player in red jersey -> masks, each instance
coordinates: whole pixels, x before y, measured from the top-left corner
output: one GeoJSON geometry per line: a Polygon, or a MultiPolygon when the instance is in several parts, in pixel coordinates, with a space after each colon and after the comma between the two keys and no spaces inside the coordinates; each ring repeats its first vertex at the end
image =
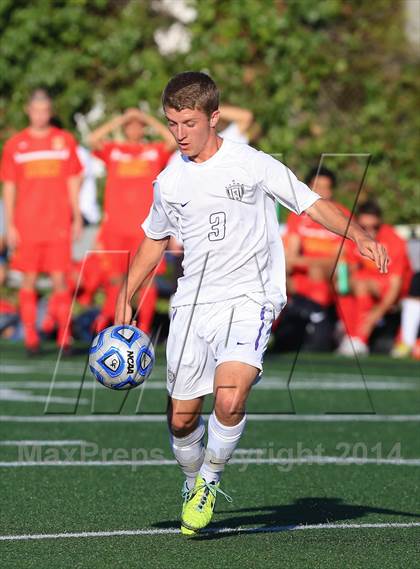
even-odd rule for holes
{"type": "Polygon", "coordinates": [[[360,256],[351,243],[346,243],[346,255],[350,268],[351,295],[344,297],[340,297],[340,311],[347,333],[338,351],[344,355],[367,354],[369,337],[378,323],[395,304],[402,298],[407,295],[412,275],[412,271],[405,241],[399,237],[393,228],[383,222],[382,212],[379,206],[374,202],[369,200],[359,206],[357,212],[357,220],[360,226],[368,232],[373,238],[386,247],[390,260],[387,274],[378,274],[373,263],[365,258],[360,256]]]}
{"type": "MultiPolygon", "coordinates": [[[[116,297],[123,278],[128,270],[129,263],[144,236],[141,224],[148,215],[153,199],[153,181],[165,166],[174,147],[173,138],[167,129],[156,119],[138,109],[129,109],[122,115],[117,117],[94,131],[89,140],[95,155],[104,161],[107,169],[107,179],[105,191],[104,218],[97,240],[97,248],[120,253],[100,256],[101,272],[106,275],[106,298],[101,315],[97,322],[97,329],[102,328],[113,320],[116,297]],[[145,127],[151,127],[164,141],[148,142],[143,141],[145,127]],[[120,127],[123,131],[125,140],[121,142],[106,140],[107,136],[120,127]]],[[[152,279],[140,293],[140,314],[139,325],[145,333],[150,333],[157,297],[157,291],[152,279]]]]}
{"type": "Polygon", "coordinates": [[[70,266],[72,233],[75,238],[79,236],[82,224],[78,203],[78,194],[82,168],[76,153],[76,141],[70,133],[50,125],[52,114],[52,102],[46,91],[37,88],[31,95],[26,108],[30,126],[11,137],[4,146],[1,166],[8,247],[13,251],[11,267],[23,272],[22,286],[19,295],[20,316],[24,326],[25,344],[29,353],[36,353],[39,349],[39,338],[36,328],[36,312],[37,300],[35,286],[38,273],[43,272],[49,273],[52,281],[52,294],[49,301],[48,314],[58,327],[58,344],[67,348],[70,340],[67,328],[71,300],[66,281],[66,274],[70,266]]]}
{"type": "MultiPolygon", "coordinates": [[[[335,267],[338,255],[343,238],[333,233],[312,220],[307,214],[303,213],[299,216],[291,212],[287,220],[286,245],[287,267],[290,278],[290,288],[293,293],[308,298],[323,307],[328,306],[333,300],[331,285],[331,274],[335,267]]],[[[334,173],[326,168],[314,168],[309,173],[305,182],[324,199],[331,199],[336,181],[334,173]]],[[[335,202],[336,206],[348,216],[348,210],[341,205],[335,202]]]]}

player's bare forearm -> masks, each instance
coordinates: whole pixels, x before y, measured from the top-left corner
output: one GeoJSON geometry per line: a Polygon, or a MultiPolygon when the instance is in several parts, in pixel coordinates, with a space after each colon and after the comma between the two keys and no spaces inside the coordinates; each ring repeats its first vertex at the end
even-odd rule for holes
{"type": "Polygon", "coordinates": [[[19,238],[14,222],[14,216],[16,196],[16,187],[15,183],[10,181],[6,181],[3,185],[3,199],[4,205],[5,223],[6,237],[8,245],[10,249],[14,249],[18,243],[19,238]]]}
{"type": "Polygon", "coordinates": [[[14,183],[9,181],[3,182],[3,193],[4,209],[5,215],[6,227],[13,223],[14,210],[15,204],[16,191],[16,187],[14,183]]]}
{"type": "Polygon", "coordinates": [[[159,120],[152,116],[142,111],[137,111],[139,112],[139,116],[145,124],[151,127],[164,141],[166,146],[169,151],[175,150],[177,145],[175,140],[170,132],[159,120]]]}
{"type": "Polygon", "coordinates": [[[143,284],[146,280],[149,274],[155,269],[162,257],[168,245],[169,237],[164,239],[156,240],[146,237],[137,251],[130,266],[127,276],[122,285],[117,299],[115,315],[115,324],[123,324],[130,323],[132,316],[131,301],[136,292],[143,284]]]}
{"type": "Polygon", "coordinates": [[[73,226],[73,238],[77,240],[80,236],[82,228],[82,217],[79,204],[79,195],[81,183],[81,178],[80,174],[75,176],[71,176],[68,180],[68,185],[69,199],[72,212],[73,226]]]}
{"type": "Polygon", "coordinates": [[[254,119],[253,113],[250,110],[234,106],[228,105],[221,105],[219,109],[220,111],[220,118],[226,121],[232,122],[236,122],[241,133],[245,135],[251,126],[254,119]]]}
{"type": "Polygon", "coordinates": [[[382,273],[388,273],[388,268],[389,258],[385,247],[376,241],[353,220],[349,220],[347,216],[329,200],[321,198],[316,201],[313,205],[306,209],[306,213],[315,221],[335,233],[351,240],[356,244],[360,253],[374,261],[378,269],[382,273]]]}
{"type": "Polygon", "coordinates": [[[400,295],[403,283],[403,278],[399,275],[395,274],[389,276],[390,282],[388,289],[384,296],[382,297],[381,301],[378,305],[378,313],[380,310],[381,316],[385,315],[394,305],[397,301],[400,295]]]}

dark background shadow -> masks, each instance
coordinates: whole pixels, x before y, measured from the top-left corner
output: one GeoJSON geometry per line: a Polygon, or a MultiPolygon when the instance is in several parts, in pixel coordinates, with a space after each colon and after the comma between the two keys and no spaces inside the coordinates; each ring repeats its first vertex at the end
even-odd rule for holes
{"type": "MultiPolygon", "coordinates": [[[[378,514],[394,516],[405,516],[420,519],[420,514],[390,509],[345,503],[342,498],[332,497],[304,497],[296,500],[291,504],[217,511],[218,515],[226,515],[225,519],[213,522],[208,530],[194,539],[219,539],[233,534],[235,527],[241,527],[241,533],[267,533],[291,530],[297,526],[341,522],[363,518],[370,514],[378,514]],[[233,530],[228,533],[217,532],[228,525],[233,530]],[[246,529],[251,524],[252,528],[246,529]]],[[[179,519],[155,523],[153,527],[164,528],[175,527],[179,526],[179,519]]]]}

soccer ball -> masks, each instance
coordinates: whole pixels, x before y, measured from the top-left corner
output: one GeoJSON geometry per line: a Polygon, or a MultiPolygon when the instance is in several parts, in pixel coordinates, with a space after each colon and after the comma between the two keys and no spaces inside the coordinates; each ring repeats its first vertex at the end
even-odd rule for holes
{"type": "Polygon", "coordinates": [[[155,357],[152,342],[146,334],[134,326],[128,325],[117,325],[106,328],[96,335],[89,349],[89,367],[93,375],[102,385],[115,390],[127,390],[142,384],[150,374],[154,365],[155,357]]]}

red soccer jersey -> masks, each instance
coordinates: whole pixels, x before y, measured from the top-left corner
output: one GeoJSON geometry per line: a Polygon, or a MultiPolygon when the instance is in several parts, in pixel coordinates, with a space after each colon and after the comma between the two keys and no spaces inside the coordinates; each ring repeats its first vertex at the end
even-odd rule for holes
{"type": "MultiPolygon", "coordinates": [[[[343,239],[342,237],[333,233],[316,222],[311,219],[309,215],[304,212],[299,216],[290,212],[287,221],[287,234],[298,234],[301,240],[301,255],[312,257],[336,257],[343,239]]],[[[338,203],[334,204],[349,217],[350,213],[345,207],[338,203]]]]}
{"type": "Polygon", "coordinates": [[[103,160],[107,168],[107,179],[105,191],[104,210],[104,226],[110,231],[124,235],[135,235],[139,233],[141,224],[147,216],[153,201],[153,188],[152,183],[168,161],[169,154],[163,142],[138,144],[113,142],[107,142],[100,151],[93,153],[98,157],[103,160]]]}
{"type": "MultiPolygon", "coordinates": [[[[301,247],[300,255],[315,258],[330,258],[335,259],[338,255],[343,238],[331,232],[313,220],[304,212],[299,216],[293,213],[290,214],[287,221],[287,235],[296,234],[300,237],[301,247]]],[[[309,277],[307,267],[301,266],[294,269],[292,276],[294,287],[297,294],[300,294],[322,305],[327,305],[333,300],[332,291],[328,281],[322,283],[318,281],[315,282],[309,277]]],[[[350,215],[348,210],[340,204],[336,203],[334,204],[347,215],[350,215]]]]}
{"type": "Polygon", "coordinates": [[[16,186],[16,199],[14,215],[14,222],[21,237],[27,241],[40,242],[69,238],[71,222],[71,208],[68,190],[68,178],[81,172],[82,168],[76,152],[76,141],[69,132],[51,126],[46,135],[40,138],[32,136],[29,128],[23,130],[10,138],[4,146],[0,170],[1,181],[12,181],[16,186]]]}
{"type": "Polygon", "coordinates": [[[346,257],[348,261],[356,270],[361,271],[364,277],[380,279],[386,279],[391,275],[400,275],[403,280],[402,292],[408,290],[412,275],[412,271],[407,249],[406,243],[395,231],[390,225],[382,224],[376,236],[376,240],[386,247],[390,260],[387,274],[380,274],[374,262],[359,253],[355,245],[351,242],[346,242],[346,257]]]}

